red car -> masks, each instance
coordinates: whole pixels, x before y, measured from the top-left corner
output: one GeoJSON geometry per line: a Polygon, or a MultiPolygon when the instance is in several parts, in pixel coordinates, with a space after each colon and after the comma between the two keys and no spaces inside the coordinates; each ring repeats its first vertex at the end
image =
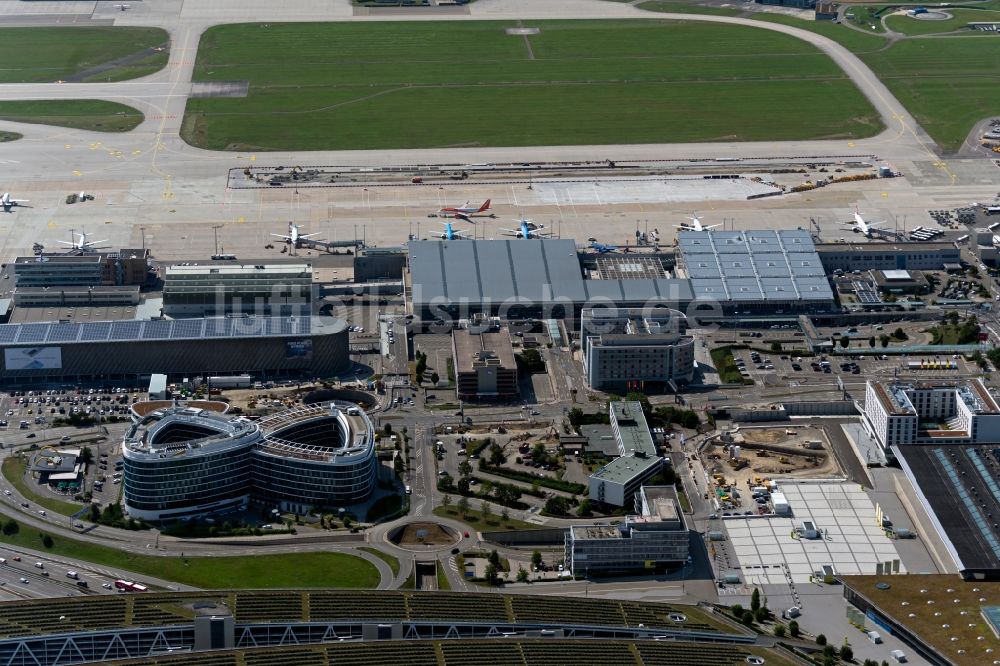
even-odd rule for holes
{"type": "Polygon", "coordinates": [[[465,531],[463,535],[465,538],[469,538],[469,532],[465,531]]]}

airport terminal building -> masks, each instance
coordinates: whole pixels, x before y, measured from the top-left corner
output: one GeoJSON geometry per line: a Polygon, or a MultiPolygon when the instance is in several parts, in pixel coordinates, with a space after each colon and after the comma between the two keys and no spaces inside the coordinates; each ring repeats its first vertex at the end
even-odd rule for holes
{"type": "Polygon", "coordinates": [[[138,382],[156,373],[178,376],[249,374],[263,378],[290,377],[316,378],[334,375],[350,364],[347,322],[334,317],[311,317],[233,317],[177,320],[133,320],[75,323],[66,322],[11,324],[0,325],[0,348],[4,354],[0,380],[7,385],[53,382],[74,383],[120,379],[138,382]]]}
{"type": "Polygon", "coordinates": [[[364,411],[350,403],[336,402],[321,406],[309,406],[290,410],[258,422],[192,406],[159,408],[140,418],[128,432],[123,443],[124,467],[124,503],[130,516],[150,521],[175,520],[243,507],[253,503],[287,512],[305,513],[312,507],[345,507],[365,500],[375,488],[377,464],[373,426],[364,411]]]}

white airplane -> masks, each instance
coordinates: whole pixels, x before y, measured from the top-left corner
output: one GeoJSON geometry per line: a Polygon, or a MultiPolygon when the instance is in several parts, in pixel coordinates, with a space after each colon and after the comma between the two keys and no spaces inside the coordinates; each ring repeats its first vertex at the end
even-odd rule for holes
{"type": "Polygon", "coordinates": [[[9,192],[4,192],[0,198],[0,204],[5,212],[11,212],[11,208],[18,206],[22,203],[28,202],[30,200],[12,199],[10,196],[9,192]]]}
{"type": "Polygon", "coordinates": [[[465,232],[455,230],[451,222],[439,223],[445,226],[443,231],[437,234],[438,237],[443,240],[449,240],[470,239],[465,232]]]}
{"type": "Polygon", "coordinates": [[[873,234],[880,234],[886,230],[882,227],[866,221],[856,207],[854,214],[852,223],[844,223],[848,226],[852,227],[853,232],[863,234],[866,238],[871,238],[873,234]]]}
{"type": "Polygon", "coordinates": [[[59,243],[71,246],[72,250],[85,251],[92,251],[98,249],[97,246],[101,243],[105,243],[109,239],[105,239],[97,241],[91,241],[87,239],[87,234],[84,230],[81,234],[72,233],[74,237],[78,236],[78,239],[70,242],[64,241],[58,241],[59,243]]]}
{"type": "Polygon", "coordinates": [[[468,200],[464,206],[456,207],[446,207],[438,210],[437,214],[443,217],[453,217],[469,221],[472,216],[489,210],[491,206],[491,199],[487,199],[480,207],[470,207],[468,200]]]}
{"type": "Polygon", "coordinates": [[[691,223],[683,223],[680,225],[676,225],[679,229],[687,231],[696,231],[700,232],[705,231],[721,226],[721,224],[709,225],[703,225],[697,216],[687,218],[691,223]]]}
{"type": "Polygon", "coordinates": [[[535,238],[541,238],[552,234],[543,232],[544,225],[535,225],[529,220],[523,218],[519,220],[519,229],[511,229],[501,228],[500,231],[505,232],[503,235],[513,236],[517,238],[522,238],[526,239],[535,238]]]}
{"type": "Polygon", "coordinates": [[[301,234],[297,225],[289,221],[288,234],[276,234],[272,233],[271,235],[279,238],[284,242],[292,245],[298,247],[301,242],[319,234],[318,233],[306,234],[301,234]]]}

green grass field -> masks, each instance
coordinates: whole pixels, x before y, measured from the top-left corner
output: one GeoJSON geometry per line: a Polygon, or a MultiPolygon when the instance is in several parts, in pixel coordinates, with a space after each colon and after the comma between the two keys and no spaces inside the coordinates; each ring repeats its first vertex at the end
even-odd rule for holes
{"type": "Polygon", "coordinates": [[[1000,60],[1000,38],[988,34],[981,36],[966,36],[900,40],[887,50],[861,56],[944,151],[957,150],[974,124],[982,118],[996,114],[1000,106],[1000,70],[995,66],[1000,60]]]}
{"type": "MultiPolygon", "coordinates": [[[[128,553],[116,549],[53,535],[53,547],[47,551],[58,555],[124,569],[175,582],[207,589],[240,588],[317,588],[321,587],[374,588],[379,584],[379,572],[372,564],[356,556],[340,553],[318,552],[306,552],[275,555],[263,555],[211,557],[161,557],[128,553]]],[[[18,533],[11,536],[0,533],[0,542],[45,551],[40,531],[22,525],[18,533]]]]}
{"type": "Polygon", "coordinates": [[[736,16],[743,13],[740,9],[733,8],[694,4],[690,2],[685,2],[682,0],[647,0],[636,5],[639,8],[648,11],[670,13],[701,14],[727,16],[736,16]]]}
{"type": "Polygon", "coordinates": [[[877,50],[886,46],[889,42],[885,37],[875,33],[867,34],[841,24],[835,24],[830,21],[821,21],[805,20],[782,14],[758,13],[753,16],[754,20],[772,23],[779,23],[807,30],[829,37],[855,53],[863,53],[877,50]]]}
{"type": "Polygon", "coordinates": [[[182,136],[193,145],[219,150],[346,149],[677,142],[860,137],[874,135],[883,128],[875,111],[831,60],[803,41],[766,31],[734,26],[644,20],[636,21],[530,21],[543,32],[529,37],[504,33],[513,22],[254,24],[216,26],[202,36],[194,80],[251,80],[247,99],[189,99],[182,136]],[[774,121],[774,104],[778,99],[786,110],[779,123],[774,121]]]}
{"type": "MultiPolygon", "coordinates": [[[[80,72],[141,51],[166,44],[169,39],[167,32],[159,28],[118,27],[17,27],[13,28],[0,28],[0,83],[23,82],[49,82],[67,79],[80,72]]],[[[127,78],[144,75],[161,68],[166,62],[165,54],[155,69],[138,67],[127,78]]],[[[129,68],[124,66],[123,71],[128,72],[129,68]]]]}
{"type": "Polygon", "coordinates": [[[0,143],[5,142],[15,141],[19,139],[23,138],[23,135],[15,132],[0,131],[0,143]]]}
{"type": "Polygon", "coordinates": [[[144,115],[136,109],[119,103],[97,100],[43,100],[39,101],[0,101],[0,119],[26,123],[41,124],[103,132],[123,132],[132,130],[142,122],[144,115]]]}
{"type": "Polygon", "coordinates": [[[982,33],[967,29],[967,23],[978,21],[993,21],[1000,20],[1000,12],[993,10],[963,9],[950,9],[946,10],[953,17],[945,20],[922,20],[908,16],[898,15],[891,16],[886,19],[886,23],[891,30],[908,35],[923,35],[965,30],[964,34],[973,35],[982,35],[982,33]]]}

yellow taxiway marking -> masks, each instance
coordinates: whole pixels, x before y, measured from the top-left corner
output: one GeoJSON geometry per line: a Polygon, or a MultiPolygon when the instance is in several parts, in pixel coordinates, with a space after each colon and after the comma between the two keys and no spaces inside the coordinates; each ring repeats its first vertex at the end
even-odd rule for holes
{"type": "Polygon", "coordinates": [[[82,172],[78,170],[74,170],[72,173],[76,176],[82,176],[83,174],[82,172]]]}

